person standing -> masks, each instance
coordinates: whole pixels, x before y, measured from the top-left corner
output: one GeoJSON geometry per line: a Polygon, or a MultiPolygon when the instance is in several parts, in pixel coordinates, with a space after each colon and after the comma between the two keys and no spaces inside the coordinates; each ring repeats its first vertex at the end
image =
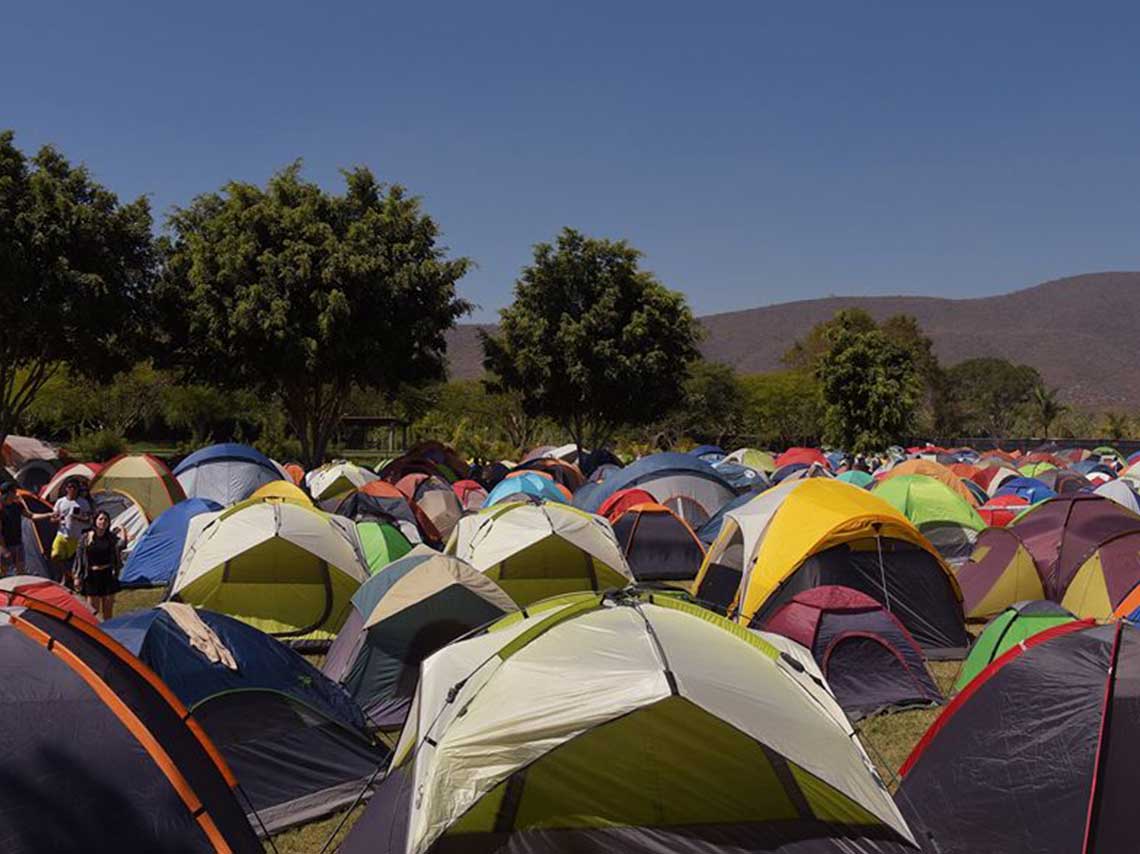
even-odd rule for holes
{"type": "Polygon", "coordinates": [[[34,514],[30,517],[34,520],[49,519],[58,523],[58,529],[51,548],[51,560],[58,567],[66,585],[70,588],[74,588],[71,565],[77,551],[80,536],[91,519],[91,505],[86,499],[79,496],[79,481],[73,478],[65,482],[65,494],[57,500],[51,513],[34,514]]]}
{"type": "Polygon", "coordinates": [[[122,552],[127,544],[127,536],[121,528],[112,529],[110,516],[104,509],[95,514],[93,526],[81,535],[76,552],[73,574],[78,583],[79,592],[86,597],[92,611],[105,620],[113,618],[115,594],[120,590],[119,577],[122,565],[122,552]]]}
{"type": "Polygon", "coordinates": [[[0,553],[0,575],[22,575],[24,572],[23,519],[32,517],[19,497],[14,483],[6,483],[0,490],[0,553]]]}

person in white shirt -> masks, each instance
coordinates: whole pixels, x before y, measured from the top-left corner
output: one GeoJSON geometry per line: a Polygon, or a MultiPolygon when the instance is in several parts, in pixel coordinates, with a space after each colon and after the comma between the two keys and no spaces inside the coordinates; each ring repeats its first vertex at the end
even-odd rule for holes
{"type": "Polygon", "coordinates": [[[35,514],[32,519],[50,519],[58,523],[58,529],[51,548],[51,561],[64,565],[62,575],[70,588],[72,575],[70,563],[74,558],[77,550],[80,536],[91,521],[91,505],[86,499],[79,496],[79,482],[73,479],[66,482],[64,495],[57,500],[51,513],[35,514]]]}

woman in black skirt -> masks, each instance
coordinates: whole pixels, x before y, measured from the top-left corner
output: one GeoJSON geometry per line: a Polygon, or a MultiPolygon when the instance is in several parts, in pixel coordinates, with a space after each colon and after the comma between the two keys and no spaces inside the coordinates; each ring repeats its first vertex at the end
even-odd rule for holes
{"type": "Polygon", "coordinates": [[[122,551],[127,545],[127,536],[121,528],[112,529],[110,515],[105,511],[100,511],[94,516],[93,527],[81,536],[75,560],[75,573],[82,594],[86,596],[91,609],[104,620],[112,618],[115,594],[120,590],[119,577],[122,565],[122,551]]]}

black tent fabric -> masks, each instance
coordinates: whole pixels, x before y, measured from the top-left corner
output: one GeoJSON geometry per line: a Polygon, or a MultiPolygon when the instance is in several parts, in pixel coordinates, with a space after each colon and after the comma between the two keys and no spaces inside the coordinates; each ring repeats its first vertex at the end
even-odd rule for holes
{"type": "Polygon", "coordinates": [[[944,711],[904,765],[896,800],[926,851],[947,854],[988,851],[1110,852],[1135,850],[1134,782],[1140,755],[1140,629],[1126,623],[1098,626],[1075,622],[1049,629],[1016,647],[978,676],[944,711]]]}
{"type": "Polygon", "coordinates": [[[29,607],[0,609],[0,710],[5,726],[5,760],[0,769],[0,850],[7,852],[98,852],[159,851],[189,854],[227,849],[240,854],[262,851],[232,788],[233,778],[215,749],[185,710],[153,674],[97,629],[49,606],[37,604],[29,607]]]}

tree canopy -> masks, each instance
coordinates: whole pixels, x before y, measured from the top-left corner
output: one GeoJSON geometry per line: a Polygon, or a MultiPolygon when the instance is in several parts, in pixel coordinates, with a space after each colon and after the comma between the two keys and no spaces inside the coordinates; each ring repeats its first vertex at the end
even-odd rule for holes
{"type": "Polygon", "coordinates": [[[952,395],[958,426],[969,435],[988,436],[1000,438],[1008,436],[1035,388],[1042,385],[1042,379],[1036,369],[1026,365],[1018,365],[998,357],[982,357],[965,361],[953,366],[946,371],[947,392],[952,395]]]}
{"type": "Polygon", "coordinates": [[[816,372],[824,400],[824,437],[826,441],[853,452],[865,452],[881,450],[905,437],[913,430],[922,387],[913,351],[891,339],[880,329],[863,330],[840,325],[829,330],[827,336],[828,348],[819,361],[816,372]]]}
{"type": "Polygon", "coordinates": [[[470,266],[466,258],[447,258],[435,223],[401,186],[381,184],[366,167],[343,172],[345,192],[335,195],[302,178],[299,162],[274,175],[265,187],[235,181],[171,214],[160,295],[169,340],[163,350],[190,377],[226,387],[244,387],[279,397],[307,465],[319,464],[354,386],[361,385],[392,395],[402,384],[442,379],[445,365],[445,332],[470,306],[456,295],[455,285],[470,266]]]}
{"type": "Polygon", "coordinates": [[[0,442],[13,431],[48,381],[62,369],[69,369],[81,380],[108,377],[120,370],[129,369],[147,317],[156,270],[149,205],[145,197],[123,205],[114,194],[95,181],[84,166],[74,166],[54,148],[46,145],[30,158],[16,147],[12,131],[0,132],[0,328],[5,332],[0,338],[0,442]]]}
{"type": "Polygon", "coordinates": [[[533,260],[516,283],[513,303],[500,312],[501,322],[497,336],[484,336],[485,365],[502,389],[518,391],[528,412],[549,417],[559,423],[580,447],[604,446],[620,424],[645,424],[658,418],[681,399],[688,365],[697,358],[700,329],[683,296],[662,286],[652,274],[639,268],[640,253],[626,242],[591,238],[567,227],[554,242],[536,245],[533,260]]]}

